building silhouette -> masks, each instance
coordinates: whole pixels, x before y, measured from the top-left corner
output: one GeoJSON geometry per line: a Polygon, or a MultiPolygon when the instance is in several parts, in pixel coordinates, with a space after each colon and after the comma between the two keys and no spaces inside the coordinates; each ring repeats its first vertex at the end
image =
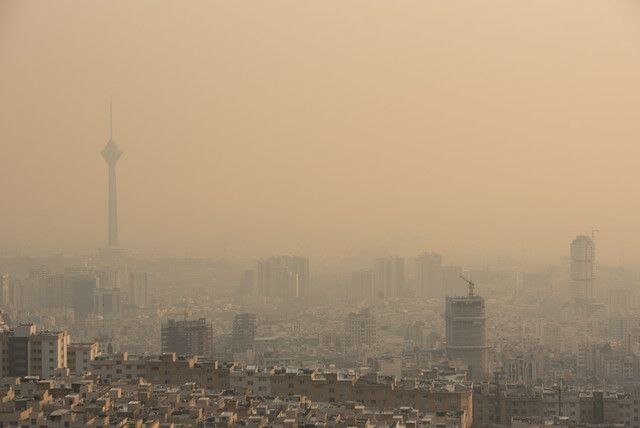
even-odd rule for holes
{"type": "Polygon", "coordinates": [[[210,356],[212,351],[213,333],[212,324],[206,322],[206,318],[201,318],[197,320],[178,320],[170,319],[161,326],[161,345],[163,353],[175,353],[179,355],[200,356],[210,356]]]}
{"type": "Polygon", "coordinates": [[[249,313],[235,314],[232,328],[231,343],[234,352],[244,352],[249,349],[253,349],[253,345],[255,337],[257,325],[256,322],[256,315],[249,313]]]}
{"type": "Polygon", "coordinates": [[[346,336],[349,345],[358,348],[365,346],[373,346],[376,342],[376,321],[369,307],[356,312],[349,313],[346,319],[346,336]]]}
{"type": "Polygon", "coordinates": [[[367,301],[371,302],[375,299],[374,280],[374,274],[372,270],[368,269],[366,269],[352,272],[350,285],[347,291],[347,300],[351,303],[359,303],[367,301]]]}
{"type": "Polygon", "coordinates": [[[36,325],[29,323],[17,326],[13,329],[0,332],[0,377],[13,377],[36,376],[45,379],[53,377],[57,369],[67,368],[67,349],[70,339],[66,331],[37,331],[36,325]]]}
{"type": "Polygon", "coordinates": [[[117,207],[116,165],[123,152],[117,146],[113,140],[112,111],[110,104],[110,132],[109,141],[101,153],[108,166],[108,247],[118,247],[118,230],[117,207]]]}
{"type": "Polygon", "coordinates": [[[377,259],[374,261],[374,284],[375,294],[377,298],[384,298],[388,299],[403,296],[405,292],[405,259],[398,256],[389,256],[377,259]]]}
{"type": "Polygon", "coordinates": [[[570,278],[571,280],[570,285],[571,295],[576,302],[592,301],[594,297],[595,265],[595,246],[592,237],[585,235],[579,235],[571,242],[570,249],[570,278]]]}
{"type": "Polygon", "coordinates": [[[469,283],[468,296],[447,296],[445,310],[446,334],[446,346],[447,356],[451,359],[462,361],[468,368],[470,378],[474,380],[481,380],[485,378],[488,372],[488,354],[485,303],[484,299],[474,293],[473,283],[469,283]]]}
{"type": "Polygon", "coordinates": [[[256,276],[257,284],[257,292],[259,296],[267,298],[288,299],[297,299],[307,297],[309,292],[309,259],[302,256],[296,256],[287,255],[283,256],[276,256],[262,259],[257,262],[256,276]]]}

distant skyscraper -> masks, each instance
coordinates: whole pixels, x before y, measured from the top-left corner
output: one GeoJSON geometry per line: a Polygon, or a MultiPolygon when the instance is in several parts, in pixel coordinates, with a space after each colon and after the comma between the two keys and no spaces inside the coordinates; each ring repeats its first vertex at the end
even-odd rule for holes
{"type": "Polygon", "coordinates": [[[256,332],[256,315],[249,313],[235,314],[232,329],[232,334],[231,338],[232,342],[232,347],[234,352],[243,352],[249,349],[253,349],[253,345],[256,332]]]}
{"type": "Polygon", "coordinates": [[[8,275],[0,273],[0,307],[5,307],[9,306],[12,302],[10,296],[10,280],[8,275]]]}
{"type": "Polygon", "coordinates": [[[372,301],[375,299],[374,286],[374,275],[372,270],[365,269],[351,273],[351,282],[348,290],[347,291],[347,300],[351,303],[359,303],[365,301],[372,301]]]}
{"type": "Polygon", "coordinates": [[[205,318],[201,318],[197,320],[178,320],[170,319],[166,322],[162,324],[161,331],[162,353],[175,353],[179,355],[187,355],[210,356],[212,350],[213,332],[211,323],[207,323],[205,318]]]}
{"type": "Polygon", "coordinates": [[[96,289],[97,279],[93,273],[88,271],[83,272],[79,270],[76,272],[65,272],[65,283],[67,283],[71,290],[71,295],[70,304],[74,310],[75,318],[78,320],[83,320],[94,311],[94,294],[96,289]]]}
{"type": "Polygon", "coordinates": [[[485,302],[482,297],[475,295],[473,285],[470,284],[468,295],[463,297],[459,296],[455,297],[447,296],[446,301],[445,313],[446,331],[446,350],[449,358],[460,360],[468,366],[470,377],[474,380],[482,380],[488,373],[488,353],[485,306],[485,302]]]}
{"type": "Polygon", "coordinates": [[[357,348],[364,346],[373,346],[376,341],[376,324],[375,319],[369,308],[360,310],[359,312],[353,312],[348,315],[346,321],[346,335],[350,345],[357,348]]]}
{"type": "Polygon", "coordinates": [[[571,266],[570,264],[571,287],[571,293],[573,298],[577,301],[583,301],[592,300],[594,296],[595,264],[595,246],[592,238],[586,235],[578,235],[572,242],[570,246],[571,266]]]}
{"type": "Polygon", "coordinates": [[[394,298],[404,295],[405,289],[405,259],[397,256],[390,256],[377,259],[374,264],[374,280],[376,297],[381,298],[394,298]]]}
{"type": "Polygon", "coordinates": [[[117,163],[123,152],[117,146],[113,140],[112,113],[110,105],[110,136],[107,144],[101,153],[108,165],[108,247],[118,247],[118,231],[117,208],[116,168],[117,163]]]}
{"type": "Polygon", "coordinates": [[[139,307],[147,306],[148,302],[148,272],[129,272],[129,279],[126,290],[127,302],[131,305],[135,305],[139,307]]]}
{"type": "Polygon", "coordinates": [[[416,297],[438,297],[442,295],[443,291],[443,278],[442,255],[433,252],[429,253],[425,252],[417,257],[415,265],[416,283],[416,297]]]}
{"type": "Polygon", "coordinates": [[[308,258],[300,256],[277,256],[259,260],[257,264],[257,291],[260,296],[270,298],[293,299],[302,298],[308,296],[309,290],[309,262],[308,258]]]}

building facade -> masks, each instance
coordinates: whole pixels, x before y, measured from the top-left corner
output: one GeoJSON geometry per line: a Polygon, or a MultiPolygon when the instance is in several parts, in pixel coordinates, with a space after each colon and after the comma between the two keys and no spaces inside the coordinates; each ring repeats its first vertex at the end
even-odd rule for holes
{"type": "Polygon", "coordinates": [[[206,319],[202,318],[196,320],[178,320],[170,319],[164,323],[161,328],[161,345],[163,353],[175,353],[179,355],[200,356],[210,356],[212,351],[213,333],[212,323],[206,323],[206,319]]]}
{"type": "Polygon", "coordinates": [[[446,301],[445,313],[446,331],[446,350],[449,358],[462,361],[468,368],[470,377],[475,380],[480,380],[486,377],[488,370],[488,354],[485,303],[483,298],[475,294],[470,286],[468,295],[455,297],[447,296],[446,301]]]}

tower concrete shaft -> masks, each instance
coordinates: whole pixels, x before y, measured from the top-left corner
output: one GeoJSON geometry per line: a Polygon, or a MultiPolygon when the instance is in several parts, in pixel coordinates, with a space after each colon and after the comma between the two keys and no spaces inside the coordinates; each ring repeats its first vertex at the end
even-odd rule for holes
{"type": "Polygon", "coordinates": [[[117,209],[117,187],[115,163],[110,163],[108,167],[109,171],[108,198],[108,247],[118,247],[118,232],[117,209]]]}
{"type": "Polygon", "coordinates": [[[118,231],[117,208],[117,196],[116,173],[116,165],[122,153],[122,152],[113,141],[113,136],[111,114],[111,107],[110,110],[110,136],[109,141],[101,153],[108,165],[108,247],[118,247],[118,231]]]}

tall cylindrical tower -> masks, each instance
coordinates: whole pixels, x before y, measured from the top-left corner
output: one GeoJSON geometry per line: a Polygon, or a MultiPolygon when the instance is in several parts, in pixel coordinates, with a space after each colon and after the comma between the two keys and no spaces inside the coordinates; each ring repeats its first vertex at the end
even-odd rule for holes
{"type": "Polygon", "coordinates": [[[116,175],[116,165],[123,152],[119,149],[113,140],[112,121],[111,106],[110,109],[110,136],[107,144],[101,153],[108,165],[108,247],[118,247],[118,232],[117,209],[117,198],[116,175]]]}

